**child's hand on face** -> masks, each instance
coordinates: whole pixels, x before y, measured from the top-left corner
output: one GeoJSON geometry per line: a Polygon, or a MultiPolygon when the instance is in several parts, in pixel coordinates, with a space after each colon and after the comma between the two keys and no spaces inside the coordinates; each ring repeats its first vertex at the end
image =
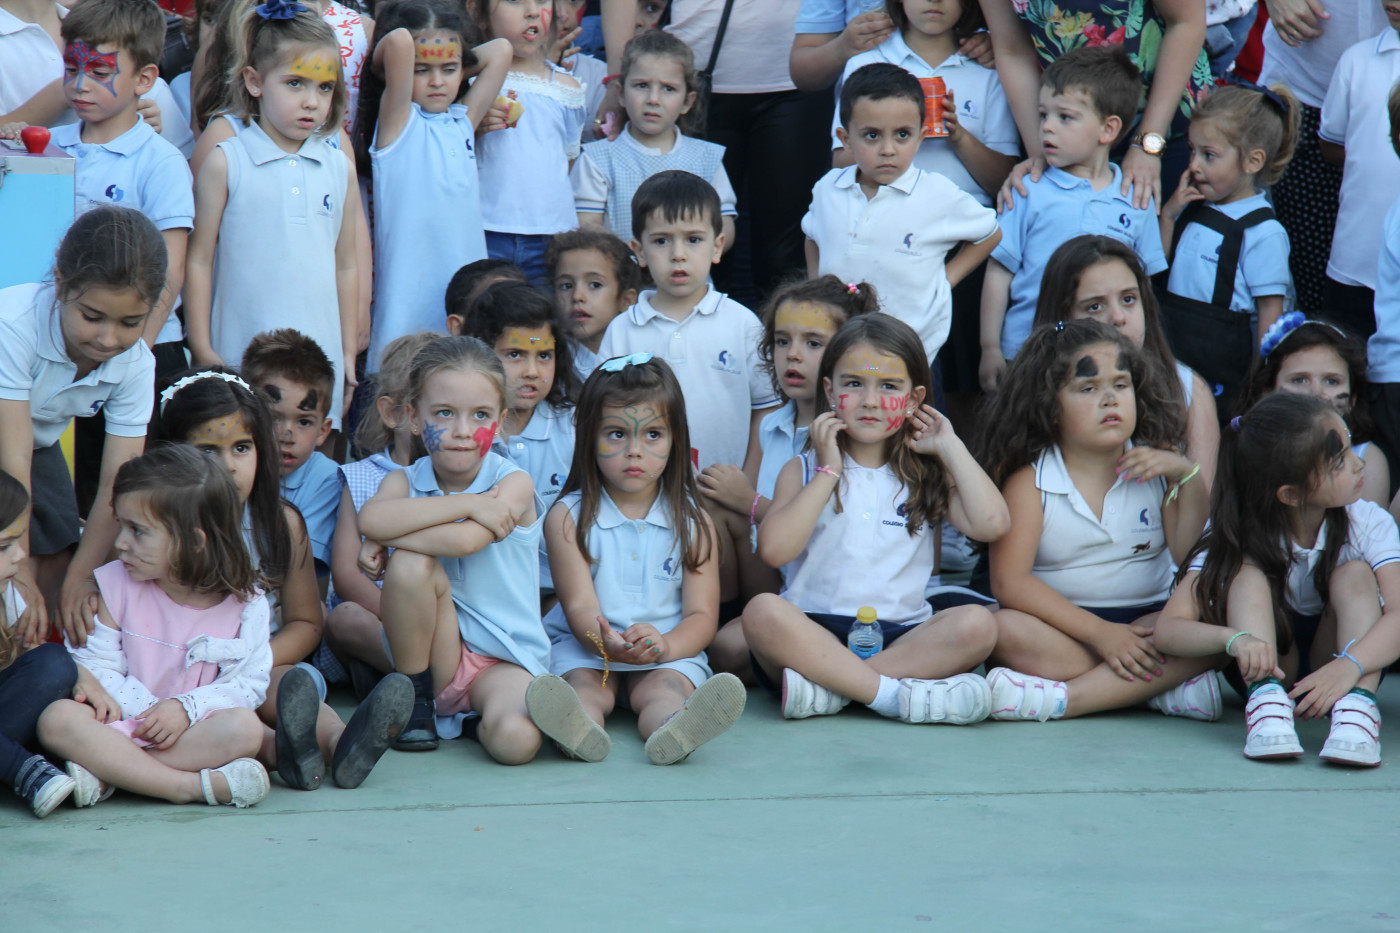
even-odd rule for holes
{"type": "Polygon", "coordinates": [[[1160,667],[1167,659],[1156,649],[1151,637],[1153,629],[1149,626],[1135,624],[1127,625],[1105,622],[1101,634],[1093,641],[1093,646],[1116,674],[1126,680],[1133,681],[1139,678],[1149,682],[1162,673],[1160,667]]]}
{"type": "Polygon", "coordinates": [[[1159,477],[1165,477],[1169,483],[1176,483],[1189,473],[1194,466],[1192,462],[1177,452],[1137,445],[1120,457],[1115,472],[1127,480],[1134,480],[1139,483],[1145,482],[1159,477]]]}
{"type": "Polygon", "coordinates": [[[731,464],[712,464],[698,475],[697,482],[702,494],[712,501],[732,511],[746,514],[753,504],[756,490],[742,470],[731,464]]]}
{"type": "Polygon", "coordinates": [[[499,487],[494,486],[480,497],[470,518],[490,531],[496,542],[502,541],[511,534],[517,524],[517,520],[508,502],[499,498],[499,487]]]}
{"type": "Polygon", "coordinates": [[[364,575],[374,582],[378,582],[382,579],[386,569],[388,552],[386,546],[365,537],[362,541],[357,559],[357,567],[364,575]]]}
{"type": "Polygon", "coordinates": [[[1202,200],[1204,197],[1198,189],[1193,185],[1189,169],[1184,172],[1174,193],[1168,200],[1165,207],[1165,213],[1174,220],[1178,218],[1189,203],[1202,200]]]}
{"type": "Polygon", "coordinates": [[[177,699],[164,699],[136,717],[144,723],[134,731],[134,736],[149,741],[158,751],[170,748],[190,726],[190,721],[182,704],[177,699]]]}
{"type": "Polygon", "coordinates": [[[951,443],[961,443],[950,422],[930,405],[926,404],[915,410],[910,419],[914,427],[913,431],[906,439],[907,446],[916,453],[927,455],[942,456],[951,443]]]}
{"type": "Polygon", "coordinates": [[[1297,701],[1295,717],[1301,719],[1312,719],[1328,716],[1334,704],[1356,686],[1361,676],[1359,666],[1348,658],[1338,658],[1329,662],[1299,681],[1288,695],[1297,701]]]}
{"type": "Polygon", "coordinates": [[[1276,647],[1249,633],[1243,633],[1232,643],[1230,652],[1235,658],[1243,680],[1246,685],[1252,684],[1271,676],[1282,680],[1285,675],[1278,665],[1276,647]]]}
{"type": "Polygon", "coordinates": [[[834,412],[827,411],[817,416],[812,422],[809,429],[809,436],[812,448],[816,452],[819,466],[831,468],[839,474],[842,466],[842,457],[837,441],[838,434],[845,429],[845,425],[841,423],[834,412]]]}
{"type": "Polygon", "coordinates": [[[79,663],[77,681],[71,694],[75,701],[89,705],[94,709],[97,721],[105,724],[121,720],[121,708],[89,670],[79,663]]]}

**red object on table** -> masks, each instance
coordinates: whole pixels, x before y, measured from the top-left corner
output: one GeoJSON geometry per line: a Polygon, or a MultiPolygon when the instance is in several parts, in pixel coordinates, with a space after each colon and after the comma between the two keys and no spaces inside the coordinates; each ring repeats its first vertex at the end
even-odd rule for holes
{"type": "Polygon", "coordinates": [[[50,141],[51,135],[49,130],[41,126],[27,126],[20,131],[21,140],[30,154],[42,154],[50,141]]]}

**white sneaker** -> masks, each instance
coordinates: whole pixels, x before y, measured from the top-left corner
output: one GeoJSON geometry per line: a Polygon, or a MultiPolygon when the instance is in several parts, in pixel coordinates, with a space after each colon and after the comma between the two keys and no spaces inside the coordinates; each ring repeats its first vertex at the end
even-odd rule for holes
{"type": "Polygon", "coordinates": [[[837,713],[851,702],[849,698],[840,695],[831,690],[809,680],[790,668],[784,668],[782,687],[782,716],[787,719],[800,719],[837,713]]]}
{"type": "Polygon", "coordinates": [[[1251,695],[1246,705],[1247,737],[1243,752],[1244,756],[1253,759],[1297,758],[1304,753],[1296,732],[1294,717],[1295,703],[1279,685],[1272,685],[1257,690],[1251,695]]]}
{"type": "Polygon", "coordinates": [[[106,800],[111,797],[115,789],[103,782],[88,770],[75,762],[69,761],[66,767],[67,772],[75,783],[71,798],[77,808],[85,808],[106,800]]]}
{"type": "Polygon", "coordinates": [[[906,678],[900,680],[898,690],[899,720],[909,723],[943,723],[962,725],[982,721],[989,715],[991,708],[991,691],[985,678],[975,674],[967,673],[936,680],[906,678]]]}
{"type": "Polygon", "coordinates": [[[684,760],[698,747],[722,734],[736,722],[745,707],[747,694],[742,682],[733,674],[721,673],[710,677],[694,691],[681,709],[654,731],[645,743],[645,753],[652,764],[667,765],[684,760]]]}
{"type": "Polygon", "coordinates": [[[1061,718],[1065,712],[1056,694],[1067,700],[1067,688],[1064,682],[1023,674],[999,666],[988,673],[987,680],[991,695],[991,718],[998,720],[1036,720],[1043,722],[1053,718],[1061,718]]]}
{"type": "Polygon", "coordinates": [[[1321,759],[1338,764],[1369,767],[1381,764],[1381,748],[1379,740],[1380,714],[1376,703],[1368,698],[1354,693],[1349,693],[1334,704],[1331,714],[1331,726],[1328,737],[1320,753],[1321,759]]]}
{"type": "Polygon", "coordinates": [[[1176,686],[1148,700],[1146,705],[1166,715],[1189,718],[1201,721],[1217,721],[1223,713],[1222,697],[1215,670],[1211,670],[1176,686]]]}

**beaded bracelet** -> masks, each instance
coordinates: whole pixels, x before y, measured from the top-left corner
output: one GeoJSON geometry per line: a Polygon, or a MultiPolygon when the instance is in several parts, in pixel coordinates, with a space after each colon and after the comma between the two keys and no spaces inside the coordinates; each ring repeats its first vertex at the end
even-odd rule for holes
{"type": "Polygon", "coordinates": [[[1195,463],[1190,471],[1172,487],[1165,500],[1163,505],[1170,505],[1177,497],[1182,487],[1199,473],[1201,467],[1200,463],[1195,463]]]}
{"type": "Polygon", "coordinates": [[[835,470],[828,466],[819,466],[814,469],[814,473],[826,473],[839,481],[840,475],[835,470]]]}
{"type": "Polygon", "coordinates": [[[761,493],[755,495],[751,506],[750,519],[750,523],[751,527],[757,525],[757,519],[756,514],[758,506],[763,497],[761,493]]]}
{"type": "Polygon", "coordinates": [[[604,667],[601,685],[606,686],[610,672],[610,660],[604,648],[602,640],[599,634],[589,630],[586,634],[595,644],[604,662],[604,667]]]}
{"type": "Polygon", "coordinates": [[[1339,659],[1344,658],[1350,660],[1358,667],[1361,676],[1365,676],[1367,672],[1365,668],[1358,659],[1349,653],[1349,649],[1356,643],[1357,639],[1351,639],[1339,654],[1334,654],[1333,657],[1339,659]]]}
{"type": "Polygon", "coordinates": [[[1227,655],[1233,657],[1230,653],[1230,648],[1234,641],[1238,638],[1249,633],[1242,631],[1236,633],[1228,639],[1224,650],[1227,655]]]}

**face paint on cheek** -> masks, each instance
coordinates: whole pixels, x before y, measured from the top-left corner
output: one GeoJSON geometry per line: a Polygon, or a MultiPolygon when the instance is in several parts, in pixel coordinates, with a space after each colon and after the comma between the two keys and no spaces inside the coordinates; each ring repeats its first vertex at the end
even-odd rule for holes
{"type": "Polygon", "coordinates": [[[549,8],[545,8],[540,11],[541,29],[541,34],[548,33],[553,16],[553,10],[549,8]]]}
{"type": "Polygon", "coordinates": [[[849,398],[849,394],[840,394],[838,398],[837,410],[842,411],[846,410],[847,406],[847,401],[849,398]]]}
{"type": "Polygon", "coordinates": [[[426,451],[430,454],[435,453],[441,450],[442,437],[445,432],[443,428],[438,426],[425,424],[422,430],[422,435],[426,451]]]}
{"type": "Polygon", "coordinates": [[[883,411],[894,413],[886,416],[887,431],[892,431],[902,427],[906,417],[904,413],[910,399],[909,395],[880,398],[880,406],[883,411]]]}
{"type": "Polygon", "coordinates": [[[485,450],[489,449],[493,441],[497,431],[498,423],[493,421],[490,426],[477,429],[473,434],[473,439],[479,450],[485,450]]]}
{"type": "Polygon", "coordinates": [[[297,56],[292,62],[288,70],[290,74],[319,83],[326,82],[333,83],[337,82],[337,75],[336,62],[322,54],[318,53],[308,56],[297,56]]]}
{"type": "Polygon", "coordinates": [[[76,89],[82,90],[84,75],[106,89],[110,93],[115,94],[114,82],[120,73],[117,52],[100,53],[81,40],[74,40],[65,47],[64,63],[76,69],[76,73],[70,76],[65,72],[64,85],[73,83],[76,89]],[[110,73],[104,80],[95,76],[93,71],[110,73]]]}

